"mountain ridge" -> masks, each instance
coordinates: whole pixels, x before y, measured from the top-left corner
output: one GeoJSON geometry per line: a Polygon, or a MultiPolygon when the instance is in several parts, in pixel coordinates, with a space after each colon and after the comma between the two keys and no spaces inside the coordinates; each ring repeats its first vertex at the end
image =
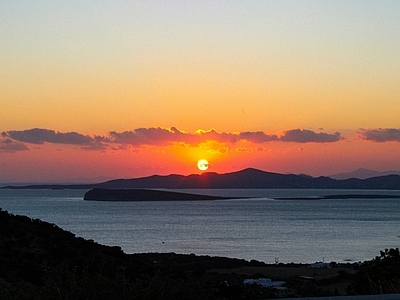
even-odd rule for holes
{"type": "Polygon", "coordinates": [[[377,189],[400,190],[400,175],[388,175],[362,179],[352,178],[340,180],[324,176],[315,177],[302,175],[273,173],[253,168],[247,168],[235,172],[219,174],[214,172],[206,172],[201,174],[181,175],[176,174],[164,175],[153,175],[145,177],[126,179],[116,179],[96,184],[70,185],[39,185],[17,186],[7,186],[1,188],[10,188],[19,189],[23,188],[44,189],[90,189],[95,188],[118,189],[138,188],[147,189],[233,189],[297,189],[377,189]]]}
{"type": "Polygon", "coordinates": [[[400,175],[400,171],[391,170],[382,172],[364,168],[359,168],[355,170],[350,172],[337,173],[332,175],[329,175],[330,178],[341,180],[352,178],[362,179],[366,179],[370,178],[375,177],[390,175],[400,175]]]}

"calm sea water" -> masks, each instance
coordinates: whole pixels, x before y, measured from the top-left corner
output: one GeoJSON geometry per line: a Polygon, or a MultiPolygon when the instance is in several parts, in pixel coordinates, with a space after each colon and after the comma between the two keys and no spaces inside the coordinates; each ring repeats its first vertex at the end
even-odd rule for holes
{"type": "Polygon", "coordinates": [[[314,190],[180,190],[194,193],[240,197],[254,197],[250,199],[245,199],[214,201],[146,202],[105,202],[83,201],[84,190],[14,190],[0,189],[0,207],[13,214],[24,215],[50,222],[83,238],[92,239],[101,244],[121,246],[126,253],[157,252],[194,253],[200,255],[222,256],[258,260],[273,264],[277,258],[280,262],[308,263],[322,260],[339,262],[371,260],[383,249],[400,247],[400,199],[302,200],[273,200],[272,197],[309,196],[327,195],[340,193],[379,194],[390,194],[399,195],[400,191],[314,190]]]}

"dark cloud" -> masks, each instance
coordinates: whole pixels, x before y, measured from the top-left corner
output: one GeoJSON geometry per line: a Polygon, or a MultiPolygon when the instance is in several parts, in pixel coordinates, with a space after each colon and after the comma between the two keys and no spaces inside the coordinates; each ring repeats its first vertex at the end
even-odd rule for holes
{"type": "Polygon", "coordinates": [[[261,131],[256,131],[258,132],[243,132],[239,133],[238,137],[242,140],[246,140],[250,142],[257,143],[263,143],[272,141],[276,141],[278,140],[278,136],[276,135],[268,135],[261,131]]]}
{"type": "Polygon", "coordinates": [[[188,133],[180,130],[175,127],[167,128],[155,127],[157,128],[139,128],[132,131],[127,131],[119,133],[114,131],[109,133],[110,135],[110,140],[115,143],[128,144],[135,146],[146,145],[166,145],[174,143],[184,143],[194,145],[210,140],[219,142],[236,143],[238,140],[238,136],[232,133],[218,132],[213,129],[205,131],[203,130],[199,130],[194,134],[188,133]]]}
{"type": "Polygon", "coordinates": [[[310,142],[321,143],[332,142],[336,142],[343,139],[340,134],[339,132],[334,133],[334,134],[323,133],[321,132],[319,133],[309,130],[294,129],[294,130],[285,131],[284,135],[280,137],[280,140],[286,142],[306,143],[310,142]]]}
{"type": "Polygon", "coordinates": [[[233,133],[219,132],[218,132],[214,129],[203,131],[205,130],[199,130],[195,133],[197,133],[197,138],[200,142],[209,141],[215,141],[223,143],[236,143],[238,140],[238,135],[233,133]]]}
{"type": "Polygon", "coordinates": [[[158,127],[156,128],[139,128],[132,131],[127,131],[119,133],[114,131],[110,133],[110,139],[115,143],[128,144],[138,146],[146,144],[149,145],[162,145],[174,143],[183,143],[195,145],[208,141],[215,141],[221,143],[236,143],[243,139],[254,143],[262,143],[279,140],[276,135],[268,135],[261,131],[253,132],[242,132],[238,133],[218,132],[214,129],[206,130],[199,130],[194,134],[188,133],[180,130],[175,127],[167,128],[162,128],[158,127]]]}
{"type": "MultiPolygon", "coordinates": [[[[3,139],[13,144],[6,147],[23,150],[28,149],[21,143],[27,143],[39,145],[44,143],[63,144],[81,146],[81,149],[102,151],[108,149],[126,149],[127,146],[138,147],[149,145],[163,146],[167,145],[178,144],[196,146],[209,141],[220,143],[228,143],[233,144],[243,141],[259,144],[275,141],[296,142],[300,143],[313,142],[334,142],[342,139],[339,133],[332,134],[322,133],[318,133],[308,130],[302,130],[298,129],[286,131],[283,136],[269,135],[262,131],[230,132],[218,132],[214,129],[206,130],[199,130],[194,133],[188,133],[175,127],[168,128],[154,127],[149,128],[138,128],[131,131],[118,132],[114,131],[110,132],[107,136],[93,136],[85,135],[75,132],[67,132],[65,133],[47,129],[36,128],[32,129],[19,131],[16,130],[1,132],[3,139]]],[[[6,148],[3,141],[2,149],[6,148]]]]}
{"type": "Polygon", "coordinates": [[[26,143],[37,144],[51,143],[58,144],[81,145],[83,149],[99,149],[104,147],[104,142],[108,142],[106,138],[99,136],[92,137],[88,135],[80,134],[76,132],[70,132],[64,133],[46,129],[35,128],[33,129],[19,131],[15,130],[2,132],[3,138],[13,139],[12,140],[26,143]]]}
{"type": "Polygon", "coordinates": [[[372,129],[364,130],[360,132],[358,132],[362,139],[367,140],[378,142],[380,142],[395,141],[400,142],[400,129],[387,128],[385,129],[380,128],[378,129],[372,129]]]}
{"type": "Polygon", "coordinates": [[[8,138],[4,138],[6,139],[0,140],[0,152],[11,152],[24,151],[29,150],[24,144],[17,142],[14,141],[8,138]]]}
{"type": "Polygon", "coordinates": [[[86,150],[103,151],[107,150],[108,149],[108,145],[103,143],[93,143],[86,146],[82,146],[81,149],[86,150]]]}
{"type": "Polygon", "coordinates": [[[154,127],[152,128],[138,128],[132,131],[125,131],[120,133],[113,131],[109,133],[110,139],[113,143],[122,144],[127,144],[135,146],[148,145],[163,145],[182,141],[184,142],[189,139],[190,141],[190,135],[174,127],[168,128],[154,127]]]}
{"type": "Polygon", "coordinates": [[[50,143],[63,144],[83,145],[92,143],[92,139],[89,135],[84,135],[74,132],[62,133],[51,130],[45,129],[36,128],[32,129],[19,131],[14,130],[12,131],[3,132],[2,135],[18,141],[23,142],[35,144],[42,144],[46,142],[50,143]]]}

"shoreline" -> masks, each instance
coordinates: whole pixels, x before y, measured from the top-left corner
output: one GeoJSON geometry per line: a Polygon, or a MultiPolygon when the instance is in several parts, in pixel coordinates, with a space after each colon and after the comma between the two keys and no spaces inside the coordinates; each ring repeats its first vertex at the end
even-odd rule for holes
{"type": "MultiPolygon", "coordinates": [[[[289,290],[297,290],[298,295],[310,295],[310,291],[327,296],[335,294],[346,295],[347,289],[354,279],[360,264],[356,263],[340,263],[330,262],[329,267],[317,268],[311,267],[312,263],[266,263],[262,261],[215,256],[188,254],[180,254],[172,252],[135,253],[129,254],[123,251],[120,246],[108,246],[76,236],[71,232],[63,229],[54,224],[24,216],[11,214],[6,211],[0,210],[0,218],[6,230],[1,232],[0,239],[4,246],[2,251],[7,254],[7,259],[3,259],[4,270],[2,279],[6,280],[8,289],[19,289],[20,285],[13,284],[22,281],[29,287],[36,283],[35,288],[45,290],[50,283],[46,274],[52,274],[51,278],[60,278],[59,286],[68,279],[72,278],[73,283],[82,282],[83,277],[88,283],[85,290],[90,289],[93,293],[97,291],[104,278],[110,285],[99,292],[104,294],[111,289],[120,292],[121,270],[124,269],[124,279],[132,286],[140,286],[144,282],[144,287],[148,290],[147,279],[152,280],[157,273],[157,280],[168,283],[168,286],[180,286],[190,290],[199,286],[189,286],[194,282],[209,282],[200,288],[205,291],[215,290],[216,286],[221,295],[231,287],[236,293],[238,287],[243,294],[252,292],[255,287],[243,285],[244,280],[250,278],[268,278],[274,281],[286,281],[289,290]],[[76,272],[77,268],[88,272],[76,272]],[[21,253],[25,259],[20,260],[21,253]],[[223,281],[227,285],[220,285],[223,281]],[[69,265],[74,268],[65,268],[69,265]]],[[[75,289],[75,285],[64,289],[69,292],[75,289]]]]}
{"type": "Polygon", "coordinates": [[[319,200],[340,199],[364,199],[362,198],[369,199],[400,199],[400,195],[376,194],[371,194],[373,195],[367,194],[337,194],[335,195],[318,196],[310,197],[275,197],[272,199],[277,200],[319,200]]]}
{"type": "MultiPolygon", "coordinates": [[[[246,199],[250,199],[250,197],[231,197],[208,195],[170,191],[149,189],[113,189],[95,188],[85,192],[83,199],[91,201],[193,201],[216,200],[246,199]]],[[[319,200],[342,199],[400,199],[400,195],[378,194],[334,194],[332,195],[297,197],[273,197],[272,200],[319,200]]],[[[251,199],[255,199],[258,197],[251,197],[251,199]]]]}
{"type": "Polygon", "coordinates": [[[175,192],[171,191],[167,191],[146,189],[108,189],[96,188],[90,190],[86,192],[83,199],[90,201],[183,201],[226,200],[231,198],[219,196],[214,196],[198,194],[175,192]]]}

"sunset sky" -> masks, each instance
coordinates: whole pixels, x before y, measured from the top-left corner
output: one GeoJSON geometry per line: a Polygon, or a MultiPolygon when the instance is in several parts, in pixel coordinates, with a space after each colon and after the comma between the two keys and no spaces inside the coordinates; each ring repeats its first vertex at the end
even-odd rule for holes
{"type": "Polygon", "coordinates": [[[93,180],[140,177],[156,174],[198,174],[197,161],[204,158],[209,161],[209,172],[226,173],[250,167],[278,173],[305,173],[313,176],[328,175],[364,168],[380,171],[400,170],[400,1],[375,0],[329,1],[267,1],[160,1],[149,0],[143,1],[21,1],[0,1],[0,183],[23,182],[53,182],[78,179],[93,180]]]}

